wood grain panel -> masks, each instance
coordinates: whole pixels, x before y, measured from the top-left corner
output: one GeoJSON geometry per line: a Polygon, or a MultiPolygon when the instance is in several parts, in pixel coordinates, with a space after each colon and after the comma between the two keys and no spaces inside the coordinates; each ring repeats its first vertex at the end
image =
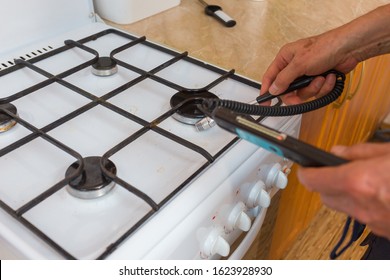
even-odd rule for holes
{"type": "MultiPolygon", "coordinates": [[[[300,139],[326,150],[337,144],[348,145],[366,141],[371,137],[380,123],[390,111],[390,55],[370,59],[365,62],[365,72],[348,78],[346,82],[346,90],[343,95],[348,96],[357,86],[362,78],[361,84],[352,99],[346,99],[343,105],[339,108],[331,106],[315,112],[315,115],[310,113],[303,116],[300,139]]],[[[296,176],[296,166],[289,178],[289,186],[282,192],[269,258],[274,259],[280,259],[317,214],[322,205],[320,198],[318,194],[308,192],[299,182],[296,176]]],[[[360,71],[361,64],[356,71],[360,71]]]]}

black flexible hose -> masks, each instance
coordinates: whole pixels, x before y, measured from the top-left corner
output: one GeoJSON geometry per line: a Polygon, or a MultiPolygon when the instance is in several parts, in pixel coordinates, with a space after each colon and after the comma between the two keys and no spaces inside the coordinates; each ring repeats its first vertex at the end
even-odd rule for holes
{"type": "Polygon", "coordinates": [[[342,94],[344,87],[345,78],[345,74],[334,70],[332,70],[326,73],[332,73],[336,75],[336,82],[334,87],[331,92],[317,99],[307,102],[301,104],[284,106],[266,106],[243,103],[231,100],[215,99],[205,99],[202,104],[203,107],[212,112],[216,107],[223,107],[231,110],[237,113],[252,115],[267,116],[288,116],[292,115],[301,114],[318,109],[327,105],[334,101],[342,94]]]}

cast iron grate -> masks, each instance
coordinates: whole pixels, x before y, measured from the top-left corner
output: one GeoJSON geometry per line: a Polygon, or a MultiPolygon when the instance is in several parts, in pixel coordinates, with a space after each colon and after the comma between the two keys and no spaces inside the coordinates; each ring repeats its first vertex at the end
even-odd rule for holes
{"type": "Polygon", "coordinates": [[[56,49],[49,50],[37,56],[26,59],[16,59],[0,72],[0,77],[21,69],[26,68],[43,76],[44,80],[30,87],[24,89],[8,97],[0,99],[0,104],[9,104],[34,92],[55,83],[63,86],[89,99],[88,103],[81,107],[41,128],[37,128],[5,107],[0,107],[0,113],[9,116],[22,126],[31,131],[28,135],[1,149],[0,150],[0,158],[37,138],[41,138],[74,158],[78,168],[72,173],[17,209],[13,208],[0,199],[0,206],[7,212],[44,241],[65,258],[70,259],[77,259],[73,255],[31,223],[23,215],[49,197],[66,186],[69,182],[78,177],[81,173],[84,165],[83,158],[77,151],[73,150],[47,133],[89,110],[97,106],[102,106],[141,125],[140,129],[101,155],[101,166],[105,177],[109,178],[119,185],[147,203],[150,207],[150,211],[140,219],[137,223],[133,225],[113,243],[104,246],[105,250],[97,259],[106,259],[125,240],[165,204],[169,202],[174,196],[218,158],[238,140],[238,138],[233,139],[230,143],[220,149],[218,153],[212,155],[202,147],[178,136],[158,126],[158,124],[175,114],[176,110],[186,102],[181,102],[152,121],[147,121],[109,102],[109,99],[146,79],[151,79],[179,92],[183,91],[200,90],[208,91],[226,79],[233,79],[250,86],[259,89],[260,85],[253,81],[244,78],[235,74],[234,70],[226,71],[190,57],[187,52],[179,53],[148,41],[143,37],[138,37],[113,29],[108,29],[78,41],[66,40],[63,46],[56,49]],[[192,174],[161,201],[157,202],[139,189],[105,168],[105,163],[116,153],[139,138],[148,131],[153,131],[199,154],[206,159],[206,163],[192,174]],[[65,78],[79,71],[96,63],[99,58],[98,52],[84,44],[110,34],[129,39],[129,43],[111,51],[110,58],[120,66],[139,74],[137,78],[133,79],[109,92],[99,97],[65,80],[65,78]],[[182,60],[189,62],[217,73],[220,77],[201,89],[188,89],[156,75],[160,71],[182,60]],[[119,53],[138,44],[142,44],[173,56],[171,59],[149,71],[144,70],[116,58],[119,53]],[[37,67],[35,63],[60,53],[67,51],[76,48],[92,54],[93,58],[63,72],[55,75],[37,67]]]}

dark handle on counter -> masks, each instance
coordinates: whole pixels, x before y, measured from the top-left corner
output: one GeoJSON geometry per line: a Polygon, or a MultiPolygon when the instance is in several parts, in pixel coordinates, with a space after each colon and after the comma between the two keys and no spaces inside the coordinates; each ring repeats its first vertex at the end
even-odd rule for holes
{"type": "Polygon", "coordinates": [[[232,27],[236,25],[236,21],[231,18],[224,12],[220,6],[213,5],[209,5],[205,7],[205,13],[208,15],[213,17],[219,21],[224,25],[227,27],[232,27]]]}

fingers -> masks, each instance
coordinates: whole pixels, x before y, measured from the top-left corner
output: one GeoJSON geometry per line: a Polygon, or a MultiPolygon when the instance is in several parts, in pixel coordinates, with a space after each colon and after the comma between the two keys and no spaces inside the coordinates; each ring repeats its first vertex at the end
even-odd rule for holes
{"type": "MultiPolygon", "coordinates": [[[[302,75],[296,67],[294,67],[294,63],[289,64],[283,68],[283,64],[280,59],[274,61],[267,70],[263,78],[260,94],[264,94],[267,91],[273,95],[277,95],[285,91],[294,80],[302,75]]],[[[319,76],[314,79],[308,86],[295,92],[293,92],[282,97],[283,102],[288,105],[304,103],[307,99],[314,97],[319,98],[329,93],[333,88],[336,82],[336,77],[334,74],[330,74],[325,77],[319,76]]]]}
{"type": "Polygon", "coordinates": [[[332,167],[310,168],[306,168],[300,167],[297,173],[299,181],[309,190],[318,192],[319,190],[322,194],[331,195],[335,195],[339,194],[340,188],[339,184],[344,183],[344,177],[340,170],[342,170],[342,167],[332,167]]]}
{"type": "Polygon", "coordinates": [[[325,78],[321,76],[315,78],[308,87],[304,88],[299,91],[299,95],[301,96],[302,100],[305,100],[310,98],[313,97],[319,98],[329,93],[333,88],[336,82],[336,77],[334,74],[330,74],[325,77],[325,78]]]}
{"type": "Polygon", "coordinates": [[[345,146],[334,146],[331,150],[331,152],[339,156],[352,160],[365,159],[378,156],[382,156],[386,154],[390,154],[390,143],[363,143],[361,144],[357,144],[349,147],[345,146]]]}
{"type": "MultiPolygon", "coordinates": [[[[262,79],[261,94],[263,94],[267,92],[269,92],[272,94],[274,94],[273,90],[270,92],[270,88],[272,85],[274,81],[280,72],[287,64],[288,63],[284,63],[284,60],[278,56],[277,56],[274,61],[270,64],[264,75],[262,79]]],[[[275,87],[275,86],[276,85],[272,86],[275,87]]]]}
{"type": "Polygon", "coordinates": [[[295,55],[296,43],[290,43],[282,47],[278,53],[275,58],[269,66],[264,75],[262,81],[261,94],[268,92],[274,95],[280,93],[285,90],[294,79],[298,77],[302,74],[290,70],[292,61],[295,55]],[[287,75],[284,78],[283,75],[287,75]],[[282,75],[282,78],[279,76],[282,75]]]}
{"type": "Polygon", "coordinates": [[[297,67],[295,67],[293,62],[289,64],[279,72],[272,83],[269,88],[269,92],[274,95],[277,95],[285,91],[293,81],[299,77],[304,75],[304,72],[300,71],[297,67]]]}
{"type": "Polygon", "coordinates": [[[310,84],[310,85],[304,88],[290,94],[288,94],[282,97],[283,102],[288,105],[299,104],[304,102],[312,97],[319,98],[327,94],[332,91],[336,82],[336,77],[333,73],[325,77],[319,76],[314,79],[310,84]]]}
{"type": "Polygon", "coordinates": [[[324,204],[331,208],[345,213],[368,225],[374,232],[385,234],[387,229],[387,236],[389,236],[390,206],[390,187],[389,189],[390,176],[388,169],[390,162],[389,144],[370,144],[366,147],[367,153],[363,150],[363,144],[350,149],[340,146],[338,148],[340,153],[357,156],[365,158],[364,160],[356,160],[342,166],[329,168],[305,168],[299,169],[299,178],[311,191],[315,191],[319,193],[324,204]],[[369,156],[370,151],[374,153],[369,156]],[[386,227],[382,226],[386,223],[386,227]]]}
{"type": "Polygon", "coordinates": [[[341,195],[347,193],[352,196],[356,193],[360,192],[360,196],[364,191],[367,198],[375,188],[385,185],[390,181],[390,173],[386,170],[390,163],[390,143],[365,143],[354,145],[349,147],[341,146],[336,146],[331,150],[338,155],[352,161],[337,167],[303,168],[298,168],[298,177],[302,184],[312,191],[317,191],[324,195],[341,195]]]}

